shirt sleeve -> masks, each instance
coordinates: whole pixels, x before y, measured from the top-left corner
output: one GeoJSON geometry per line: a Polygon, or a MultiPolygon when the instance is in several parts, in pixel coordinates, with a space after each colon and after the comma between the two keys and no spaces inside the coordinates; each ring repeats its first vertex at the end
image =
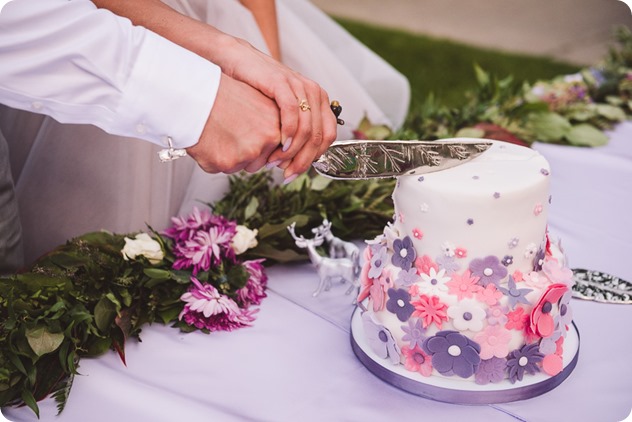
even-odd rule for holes
{"type": "Polygon", "coordinates": [[[175,148],[184,148],[193,145],[198,141],[216,98],[221,72],[218,66],[144,28],[134,25],[127,19],[96,7],[92,2],[85,0],[15,0],[5,5],[0,13],[0,102],[12,107],[48,115],[63,123],[86,123],[95,125],[111,134],[140,138],[165,147],[169,136],[175,148]]]}

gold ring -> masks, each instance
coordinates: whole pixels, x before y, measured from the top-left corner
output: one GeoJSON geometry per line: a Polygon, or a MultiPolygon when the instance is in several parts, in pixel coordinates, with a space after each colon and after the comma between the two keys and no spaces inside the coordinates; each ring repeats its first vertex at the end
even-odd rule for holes
{"type": "Polygon", "coordinates": [[[307,111],[312,109],[311,108],[308,103],[306,99],[302,99],[299,103],[298,107],[303,111],[307,111]]]}

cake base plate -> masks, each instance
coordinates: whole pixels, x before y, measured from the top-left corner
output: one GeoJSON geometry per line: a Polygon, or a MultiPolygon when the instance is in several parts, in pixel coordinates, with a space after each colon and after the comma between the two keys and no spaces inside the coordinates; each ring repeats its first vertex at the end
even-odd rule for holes
{"type": "Polygon", "coordinates": [[[371,372],[384,381],[400,389],[416,395],[438,401],[456,404],[485,404],[504,403],[532,398],[545,393],[553,389],[563,382],[571,373],[577,364],[580,340],[578,331],[574,322],[565,339],[563,356],[564,368],[560,373],[552,377],[541,373],[533,375],[526,374],[522,381],[512,384],[506,380],[497,384],[478,385],[471,381],[456,377],[445,377],[439,376],[425,377],[420,374],[406,370],[403,365],[392,365],[388,359],[382,359],[374,353],[364,335],[360,308],[356,308],[352,316],[351,325],[351,345],[354,352],[363,365],[371,372]]]}

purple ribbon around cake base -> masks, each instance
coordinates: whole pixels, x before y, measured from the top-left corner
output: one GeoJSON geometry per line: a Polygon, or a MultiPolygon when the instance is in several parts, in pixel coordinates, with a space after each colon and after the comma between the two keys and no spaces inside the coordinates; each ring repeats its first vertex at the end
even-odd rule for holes
{"type": "MultiPolygon", "coordinates": [[[[454,404],[465,404],[474,405],[503,403],[528,399],[541,395],[553,389],[563,382],[571,373],[577,364],[579,352],[579,332],[573,322],[574,333],[569,330],[569,334],[577,335],[577,347],[571,360],[560,373],[537,383],[525,385],[516,384],[507,389],[489,390],[464,390],[449,388],[433,385],[404,376],[390,370],[368,354],[356,339],[352,324],[351,337],[351,345],[354,352],[363,365],[376,376],[386,382],[400,389],[419,396],[437,401],[446,402],[454,404]]],[[[360,313],[355,311],[354,316],[360,313]]]]}

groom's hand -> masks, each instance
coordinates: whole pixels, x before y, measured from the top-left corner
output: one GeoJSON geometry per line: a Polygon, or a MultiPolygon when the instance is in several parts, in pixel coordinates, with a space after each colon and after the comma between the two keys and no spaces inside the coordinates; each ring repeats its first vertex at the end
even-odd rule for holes
{"type": "Polygon", "coordinates": [[[271,153],[280,145],[281,139],[279,110],[275,102],[249,85],[222,74],[216,99],[199,141],[196,145],[186,149],[188,153],[204,171],[211,173],[232,173],[244,170],[254,173],[265,165],[271,153]]]}

